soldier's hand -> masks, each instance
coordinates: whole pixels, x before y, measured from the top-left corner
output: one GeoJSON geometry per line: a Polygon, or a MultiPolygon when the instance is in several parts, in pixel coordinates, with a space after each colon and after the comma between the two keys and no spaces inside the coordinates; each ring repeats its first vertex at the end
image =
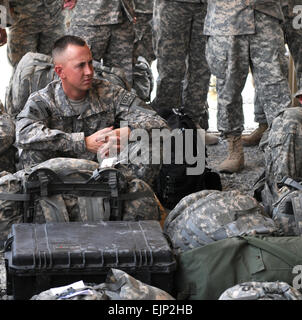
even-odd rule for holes
{"type": "Polygon", "coordinates": [[[2,46],[7,43],[7,36],[6,29],[4,28],[0,28],[0,46],[2,46]]]}
{"type": "Polygon", "coordinates": [[[129,135],[130,135],[130,129],[127,127],[123,127],[125,128],[116,129],[109,132],[105,133],[100,136],[99,135],[99,139],[103,140],[104,142],[100,147],[98,151],[99,156],[103,159],[103,158],[112,156],[116,156],[127,144],[129,135]]]}
{"type": "Polygon", "coordinates": [[[96,154],[97,153],[99,148],[105,143],[105,138],[101,138],[104,136],[106,136],[106,134],[113,131],[113,127],[108,127],[110,128],[105,128],[96,132],[93,134],[87,137],[85,137],[86,149],[91,152],[96,154]]]}
{"type": "Polygon", "coordinates": [[[67,8],[71,9],[70,10],[74,8],[76,4],[77,0],[64,0],[64,9],[67,8]]]}

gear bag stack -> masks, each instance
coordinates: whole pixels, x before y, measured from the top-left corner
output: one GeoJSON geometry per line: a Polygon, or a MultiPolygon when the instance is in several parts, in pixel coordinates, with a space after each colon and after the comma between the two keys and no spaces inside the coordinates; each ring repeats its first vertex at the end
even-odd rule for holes
{"type": "Polygon", "coordinates": [[[252,196],[242,194],[239,190],[226,191],[204,190],[199,192],[189,195],[180,201],[180,202],[169,214],[165,221],[164,227],[164,231],[170,241],[175,253],[178,254],[196,248],[204,246],[219,240],[237,236],[261,234],[262,235],[274,235],[279,232],[273,220],[265,215],[262,207],[252,196]]]}
{"type": "Polygon", "coordinates": [[[28,171],[22,170],[14,174],[9,174],[0,178],[0,219],[1,241],[5,240],[13,223],[26,222],[42,223],[49,222],[67,222],[71,221],[92,222],[115,220],[126,220],[130,221],[145,220],[160,220],[161,211],[156,197],[149,185],[143,181],[138,179],[127,180],[120,171],[114,168],[99,169],[99,163],[87,160],[67,158],[55,158],[46,161],[32,168],[28,171]]]}

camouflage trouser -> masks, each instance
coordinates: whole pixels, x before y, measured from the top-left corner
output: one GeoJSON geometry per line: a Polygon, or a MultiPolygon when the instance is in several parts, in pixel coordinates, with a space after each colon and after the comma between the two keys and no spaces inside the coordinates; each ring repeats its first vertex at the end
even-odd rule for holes
{"type": "Polygon", "coordinates": [[[133,24],[127,20],[121,24],[109,25],[89,26],[77,25],[71,21],[69,33],[84,38],[92,51],[93,59],[97,61],[103,60],[104,65],[111,67],[116,67],[123,68],[127,79],[130,84],[132,84],[133,51],[134,39],[134,35],[133,24]]]}
{"type": "Polygon", "coordinates": [[[210,72],[204,54],[205,50],[206,38],[202,33],[204,21],[206,13],[206,7],[202,4],[175,2],[176,1],[156,0],[154,6],[153,24],[154,40],[153,45],[157,59],[157,67],[158,73],[156,97],[152,102],[152,106],[157,110],[166,107],[174,108],[183,106],[186,112],[196,123],[200,123],[203,127],[202,120],[204,116],[210,77],[210,72]]]}
{"type": "MultiPolygon", "coordinates": [[[[285,22],[283,23],[282,28],[284,33],[285,41],[288,46],[294,62],[295,69],[297,80],[297,85],[298,89],[302,88],[302,29],[295,29],[293,26],[293,17],[289,16],[288,9],[288,5],[283,8],[283,13],[285,18],[285,22]]],[[[255,88],[254,109],[255,118],[255,122],[260,123],[266,123],[266,117],[263,108],[263,106],[258,99],[257,88],[255,88]]],[[[287,66],[289,61],[286,61],[286,76],[288,79],[288,70],[287,66]]]]}
{"type": "Polygon", "coordinates": [[[8,58],[12,66],[15,67],[24,55],[28,52],[37,52],[45,54],[50,56],[55,41],[59,38],[64,35],[64,25],[63,21],[57,21],[52,24],[47,24],[41,27],[41,25],[37,26],[31,25],[31,28],[26,28],[22,25],[17,24],[19,23],[14,24],[9,28],[7,52],[8,58]]]}
{"type": "Polygon", "coordinates": [[[244,119],[241,94],[245,84],[249,69],[251,67],[260,101],[263,107],[269,125],[279,112],[291,105],[291,96],[285,69],[286,63],[284,39],[282,29],[278,20],[259,12],[255,12],[256,34],[249,35],[227,36],[209,36],[206,51],[206,55],[211,71],[217,78],[218,109],[217,118],[217,127],[224,137],[231,135],[240,135],[244,128],[244,119]]]}
{"type": "Polygon", "coordinates": [[[137,22],[134,25],[135,34],[134,47],[134,58],[136,63],[137,57],[142,56],[145,58],[150,65],[156,59],[153,48],[152,39],[152,14],[136,13],[137,22]]]}

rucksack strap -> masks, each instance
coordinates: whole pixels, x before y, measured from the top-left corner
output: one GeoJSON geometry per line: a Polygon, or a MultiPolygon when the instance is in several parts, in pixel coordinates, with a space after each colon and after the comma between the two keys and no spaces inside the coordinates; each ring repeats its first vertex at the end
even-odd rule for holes
{"type": "Polygon", "coordinates": [[[302,235],[302,195],[294,197],[291,199],[294,216],[297,228],[297,230],[299,233],[299,235],[302,235]]]}
{"type": "Polygon", "coordinates": [[[280,183],[278,183],[278,186],[285,186],[283,185],[287,186],[292,187],[298,190],[301,190],[302,192],[302,185],[293,179],[289,177],[284,177],[280,183]]]}
{"type": "Polygon", "coordinates": [[[22,202],[25,201],[29,201],[31,199],[29,194],[15,194],[5,193],[1,193],[0,196],[0,200],[5,200],[18,201],[22,202]]]}

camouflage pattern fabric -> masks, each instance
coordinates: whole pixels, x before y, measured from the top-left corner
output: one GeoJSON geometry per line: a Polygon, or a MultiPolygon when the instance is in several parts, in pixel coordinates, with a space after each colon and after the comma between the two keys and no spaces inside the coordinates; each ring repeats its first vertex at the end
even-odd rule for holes
{"type": "Polygon", "coordinates": [[[10,7],[12,11],[11,15],[13,20],[13,23],[9,30],[8,37],[8,49],[7,47],[8,58],[13,67],[16,67],[17,63],[21,60],[22,56],[28,52],[38,52],[49,55],[56,39],[64,35],[64,21],[62,13],[63,5],[63,0],[50,0],[37,1],[23,0],[21,1],[10,1],[10,7]]]}
{"type": "Polygon", "coordinates": [[[259,29],[256,24],[256,13],[260,12],[266,15],[277,19],[280,21],[284,21],[280,0],[273,0],[268,2],[260,0],[249,1],[235,0],[231,0],[226,4],[224,0],[208,0],[207,14],[204,26],[204,34],[214,36],[229,36],[242,35],[255,34],[259,29]]]}
{"type": "Polygon", "coordinates": [[[265,181],[264,188],[261,194],[264,205],[268,207],[271,214],[273,202],[274,204],[284,194],[289,190],[286,188],[279,188],[277,184],[281,182],[284,177],[289,177],[295,180],[300,180],[302,176],[302,123],[302,107],[293,107],[285,110],[278,115],[272,124],[266,140],[262,140],[260,146],[263,151],[264,149],[265,167],[265,181]]]}
{"type": "Polygon", "coordinates": [[[105,66],[112,67],[116,67],[124,69],[128,81],[132,86],[133,60],[133,56],[134,34],[133,23],[126,14],[121,0],[117,0],[113,1],[109,0],[92,0],[88,1],[84,0],[78,0],[73,13],[70,25],[69,33],[84,38],[91,50],[94,60],[99,61],[103,60],[105,66]]]}
{"type": "Polygon", "coordinates": [[[83,288],[75,290],[67,290],[58,295],[54,295],[50,289],[32,297],[31,300],[175,300],[170,294],[158,288],[146,284],[138,280],[121,270],[115,269],[112,268],[108,273],[106,282],[98,285],[87,285],[83,288]]]}
{"type": "MultiPolygon", "coordinates": [[[[103,202],[102,197],[87,197],[74,194],[71,192],[66,192],[57,195],[43,196],[36,199],[35,206],[35,214],[34,223],[81,221],[81,222],[92,221],[108,221],[110,217],[105,215],[106,211],[102,212],[103,202]],[[93,212],[89,212],[87,200],[89,205],[97,207],[97,215],[93,216],[93,212]]],[[[6,193],[11,194],[23,194],[23,182],[27,180],[30,174],[40,169],[44,168],[51,169],[65,182],[73,182],[86,181],[99,166],[97,162],[81,159],[63,158],[53,158],[42,163],[28,170],[21,170],[13,174],[6,172],[2,172],[0,179],[0,194],[6,193]]],[[[122,220],[128,221],[151,220],[155,220],[159,221],[161,217],[160,205],[153,191],[147,183],[141,180],[133,178],[125,181],[124,193],[134,194],[136,191],[145,193],[140,198],[124,200],[122,210],[122,220]]],[[[0,200],[0,228],[1,234],[0,241],[6,240],[12,224],[22,222],[23,220],[23,206],[22,201],[4,200],[0,200]]]]}
{"type": "Polygon", "coordinates": [[[272,219],[264,215],[263,207],[252,197],[244,194],[237,190],[227,191],[205,190],[189,195],[182,199],[169,214],[164,225],[164,232],[169,239],[175,253],[179,254],[185,251],[204,246],[215,241],[231,237],[249,235],[257,235],[255,234],[268,235],[277,234],[278,230],[272,219]]]}
{"type": "Polygon", "coordinates": [[[153,18],[153,46],[157,60],[158,77],[157,81],[156,98],[152,101],[152,105],[156,111],[167,107],[175,108],[184,107],[186,113],[197,123],[203,126],[203,118],[206,113],[206,105],[210,76],[210,72],[204,55],[205,51],[206,39],[202,32],[206,13],[206,5],[199,1],[187,2],[159,0],[155,0],[153,18]]]}
{"type": "MultiPolygon", "coordinates": [[[[18,148],[23,149],[20,158],[25,167],[29,167],[51,158],[58,157],[71,157],[92,160],[96,161],[96,155],[87,151],[84,138],[103,128],[118,125],[123,121],[128,122],[128,126],[133,129],[146,129],[151,138],[151,130],[156,128],[158,129],[167,128],[166,122],[153,111],[145,108],[143,103],[134,94],[129,92],[118,86],[115,86],[104,80],[94,80],[92,89],[89,90],[86,103],[88,104],[85,110],[80,117],[72,108],[64,92],[60,81],[55,81],[51,83],[45,88],[31,95],[22,112],[17,116],[16,129],[16,144],[18,148]]],[[[145,181],[151,185],[153,181],[145,181]]]]}
{"type": "Polygon", "coordinates": [[[302,300],[302,294],[296,289],[288,284],[284,282],[246,282],[237,285],[224,291],[219,298],[219,300],[302,300]]]}
{"type": "MultiPolygon", "coordinates": [[[[290,52],[294,62],[295,69],[297,81],[297,87],[302,89],[302,29],[297,29],[293,27],[293,22],[296,16],[293,11],[294,0],[288,0],[287,4],[283,1],[284,3],[282,7],[283,12],[285,20],[282,25],[283,33],[284,31],[285,42],[288,46],[290,52]]],[[[267,123],[265,114],[263,110],[263,104],[259,99],[256,87],[254,106],[255,122],[260,123],[267,123]]],[[[284,70],[286,70],[286,76],[288,79],[288,61],[285,61],[286,63],[284,70]]]]}
{"type": "Polygon", "coordinates": [[[30,94],[43,88],[52,81],[57,78],[52,61],[52,57],[40,53],[28,52],[22,58],[18,64],[12,77],[10,80],[9,86],[7,90],[5,106],[6,112],[14,118],[21,112],[30,94]]]}
{"type": "Polygon", "coordinates": [[[16,169],[15,166],[15,157],[16,149],[13,145],[15,138],[15,124],[11,118],[8,114],[4,112],[4,108],[0,100],[0,172],[5,171],[12,173],[14,173],[16,169]]]}
{"type": "MultiPolygon", "coordinates": [[[[283,34],[279,20],[268,15],[255,11],[255,22],[258,32],[254,34],[248,34],[247,30],[245,35],[211,35],[208,39],[206,50],[206,55],[212,74],[216,76],[217,80],[216,84],[218,99],[217,126],[223,137],[226,137],[230,135],[237,136],[241,134],[244,128],[244,118],[242,106],[242,98],[241,94],[245,84],[249,69],[251,67],[255,81],[259,98],[263,106],[268,124],[270,124],[280,111],[285,109],[291,106],[291,96],[287,79],[286,74],[287,63],[285,55],[285,50],[283,34]],[[278,59],[275,58],[277,53],[278,59]]],[[[225,12],[222,8],[217,8],[217,11],[225,12]]],[[[207,14],[211,16],[211,11],[207,14]]]]}

